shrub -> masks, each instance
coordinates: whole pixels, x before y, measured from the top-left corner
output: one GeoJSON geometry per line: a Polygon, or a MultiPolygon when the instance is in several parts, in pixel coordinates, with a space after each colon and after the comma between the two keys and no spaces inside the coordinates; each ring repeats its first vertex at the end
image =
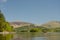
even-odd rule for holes
{"type": "Polygon", "coordinates": [[[31,32],[38,32],[40,30],[38,28],[34,28],[29,31],[31,32]]]}

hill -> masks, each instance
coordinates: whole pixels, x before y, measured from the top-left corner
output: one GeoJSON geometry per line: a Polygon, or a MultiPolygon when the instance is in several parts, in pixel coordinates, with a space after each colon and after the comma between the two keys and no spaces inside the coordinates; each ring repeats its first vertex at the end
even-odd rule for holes
{"type": "Polygon", "coordinates": [[[60,21],[51,21],[49,22],[48,22],[44,24],[40,25],[47,28],[56,28],[60,27],[60,21]]]}
{"type": "MultiPolygon", "coordinates": [[[[41,27],[51,28],[55,28],[60,27],[60,21],[52,21],[48,22],[39,26],[40,25],[36,25],[40,27],[43,26],[41,27]]],[[[32,25],[32,23],[24,22],[16,21],[14,22],[10,22],[10,25],[14,27],[14,28],[18,28],[23,26],[27,26],[32,25]]]]}
{"type": "Polygon", "coordinates": [[[9,22],[11,26],[15,27],[13,28],[18,28],[23,26],[27,26],[33,23],[24,22],[16,21],[14,22],[9,22]]]}

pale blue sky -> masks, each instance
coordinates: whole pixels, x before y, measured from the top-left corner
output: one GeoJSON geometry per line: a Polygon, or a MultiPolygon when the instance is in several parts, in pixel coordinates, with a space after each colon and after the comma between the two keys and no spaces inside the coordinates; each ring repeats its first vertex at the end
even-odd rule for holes
{"type": "Polygon", "coordinates": [[[7,2],[4,2],[0,3],[0,7],[2,10],[6,18],[6,20],[10,21],[14,21],[18,20],[22,21],[27,22],[38,24],[45,23],[49,21],[54,21],[52,20],[60,21],[60,0],[7,0],[7,2]]]}

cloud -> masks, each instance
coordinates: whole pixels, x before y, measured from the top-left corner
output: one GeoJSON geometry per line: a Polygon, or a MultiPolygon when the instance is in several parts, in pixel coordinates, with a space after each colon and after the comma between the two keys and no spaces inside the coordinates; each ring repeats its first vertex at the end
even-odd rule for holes
{"type": "Polygon", "coordinates": [[[0,0],[0,3],[4,3],[8,1],[6,0],[0,0]]]}

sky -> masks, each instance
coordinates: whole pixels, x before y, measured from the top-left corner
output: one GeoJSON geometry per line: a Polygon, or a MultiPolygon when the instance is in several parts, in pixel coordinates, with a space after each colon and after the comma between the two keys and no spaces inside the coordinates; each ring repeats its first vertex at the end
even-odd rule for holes
{"type": "Polygon", "coordinates": [[[49,21],[60,21],[60,0],[0,0],[0,8],[2,11],[7,21],[11,22],[12,21],[21,21],[28,22],[36,24],[41,24],[45,23],[49,21]]]}

